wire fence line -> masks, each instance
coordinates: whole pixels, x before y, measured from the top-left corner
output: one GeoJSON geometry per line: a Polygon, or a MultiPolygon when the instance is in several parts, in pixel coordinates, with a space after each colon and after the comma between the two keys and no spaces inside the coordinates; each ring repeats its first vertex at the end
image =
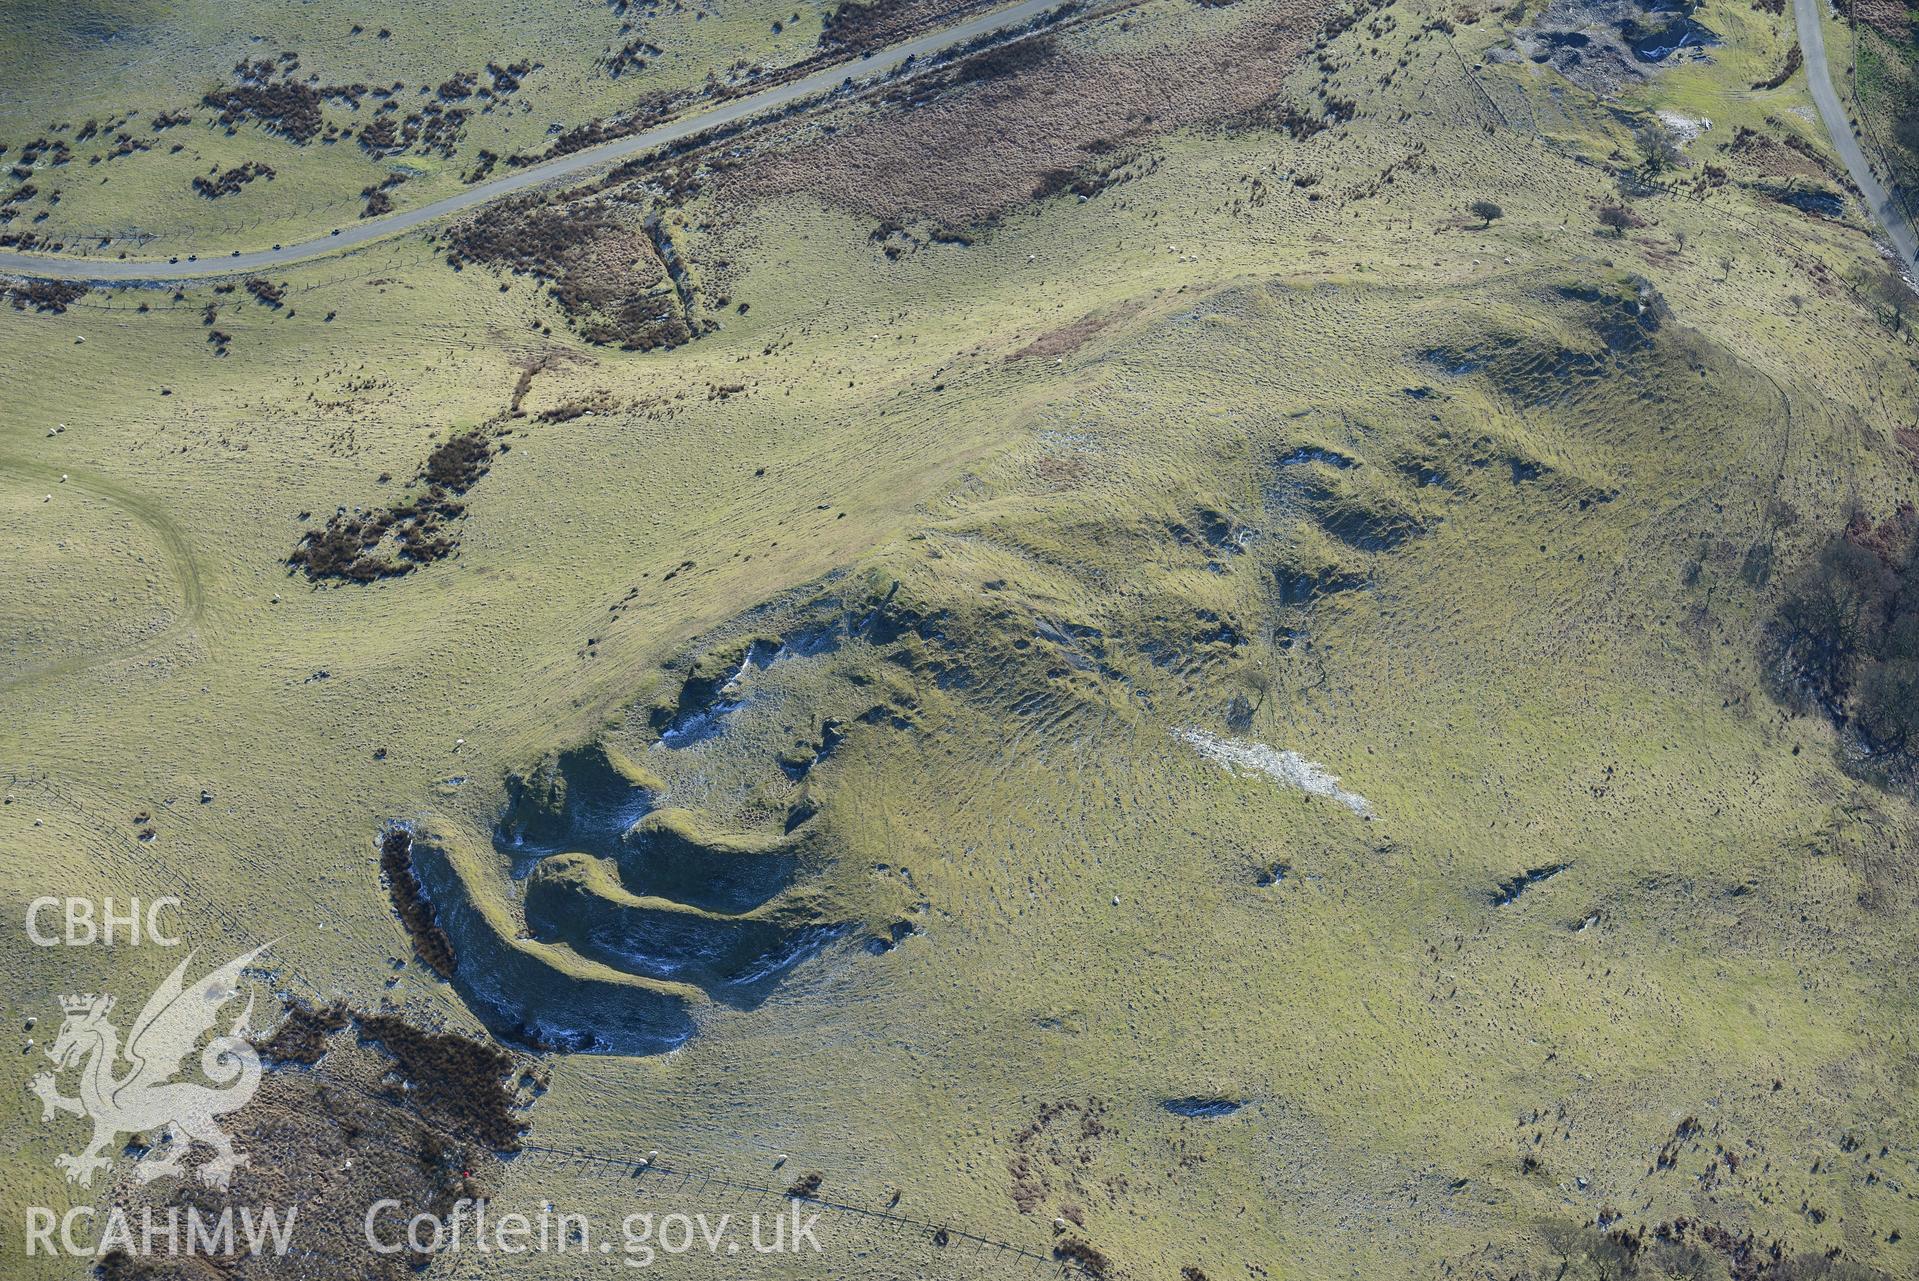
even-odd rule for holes
{"type": "Polygon", "coordinates": [[[1858,71],[1860,41],[1856,12],[1848,5],[1846,15],[1853,46],[1850,69],[1845,79],[1850,87],[1858,121],[1866,139],[1870,143],[1887,175],[1887,185],[1894,201],[1915,233],[1919,233],[1919,212],[1915,212],[1913,201],[1888,148],[1880,137],[1864,104],[1858,71]]]}
{"type": "Polygon", "coordinates": [[[962,1257],[986,1257],[1049,1276],[1081,1276],[1086,1274],[1077,1264],[1022,1245],[952,1225],[894,1211],[784,1189],[634,1153],[607,1152],[523,1142],[519,1160],[532,1159],[570,1169],[603,1181],[623,1183],[633,1195],[676,1194],[702,1195],[716,1193],[782,1204],[794,1200],[812,1209],[860,1223],[868,1229],[907,1236],[937,1250],[951,1251],[962,1257]]]}

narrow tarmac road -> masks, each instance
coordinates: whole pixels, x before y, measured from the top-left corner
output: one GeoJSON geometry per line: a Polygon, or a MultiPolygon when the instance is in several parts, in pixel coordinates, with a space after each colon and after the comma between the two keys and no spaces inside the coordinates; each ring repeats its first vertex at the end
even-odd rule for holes
{"type": "Polygon", "coordinates": [[[730,125],[836,89],[849,80],[868,80],[982,37],[1022,27],[1061,5],[1061,0],[1023,0],[1011,7],[984,14],[968,21],[659,126],[495,178],[418,208],[358,222],[302,243],[251,251],[202,251],[193,262],[182,254],[177,262],[0,252],[0,275],[91,283],[161,282],[247,273],[343,252],[414,229],[549,182],[607,168],[632,157],[652,152],[716,127],[730,125]]]}
{"type": "Polygon", "coordinates": [[[1794,13],[1811,94],[1833,144],[1865,199],[1869,213],[1881,225],[1900,258],[1902,268],[1914,283],[1919,285],[1919,235],[1885,184],[1877,176],[1852,128],[1850,119],[1831,79],[1819,9],[1827,0],[1794,0],[1794,13]]]}

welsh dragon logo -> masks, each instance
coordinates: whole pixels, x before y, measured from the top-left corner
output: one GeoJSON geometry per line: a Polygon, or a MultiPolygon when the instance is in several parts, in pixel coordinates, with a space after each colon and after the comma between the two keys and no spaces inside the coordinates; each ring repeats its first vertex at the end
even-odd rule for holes
{"type": "Polygon", "coordinates": [[[202,1182],[225,1191],[234,1170],[247,1162],[215,1119],[243,1108],[257,1091],[262,1073],[258,1052],[246,1038],[252,997],[224,1035],[216,1035],[200,1054],[200,1069],[213,1086],[178,1080],[193,1049],[217,1023],[220,1009],[239,995],[241,973],[263,949],[257,949],[213,971],[189,987],[183,982],[191,954],[161,983],[133,1023],[124,1047],[108,1017],[115,1003],[110,996],[92,994],[61,997],[65,1020],[47,1053],[60,1075],[78,1069],[78,1097],[60,1095],[55,1073],[39,1073],[30,1086],[43,1103],[43,1123],[64,1112],[92,1120],[95,1129],[90,1144],[78,1154],[62,1154],[55,1159],[69,1181],[88,1187],[96,1171],[112,1163],[105,1153],[120,1134],[160,1133],[160,1147],[135,1166],[140,1182],[181,1174],[183,1161],[196,1140],[216,1153],[197,1170],[202,1182]]]}

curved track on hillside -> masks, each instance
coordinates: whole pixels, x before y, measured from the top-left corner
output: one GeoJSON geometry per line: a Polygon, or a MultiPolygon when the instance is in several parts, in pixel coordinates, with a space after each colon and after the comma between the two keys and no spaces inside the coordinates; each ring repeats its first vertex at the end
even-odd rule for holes
{"type": "Polygon", "coordinates": [[[198,631],[206,612],[206,599],[199,564],[189,539],[160,502],[132,488],[101,475],[70,468],[66,471],[0,450],[0,473],[10,473],[53,491],[59,485],[119,508],[153,535],[163,551],[167,568],[175,581],[179,602],[171,620],[150,634],[105,649],[61,652],[45,663],[0,679],[0,695],[9,694],[22,687],[107,663],[152,653],[198,631]]]}
{"type": "Polygon", "coordinates": [[[0,275],[38,279],[110,284],[149,283],[249,273],[349,251],[551,182],[592,172],[833,91],[850,82],[884,76],[918,60],[953,51],[967,43],[1022,27],[1061,7],[1061,0],[1023,0],[1016,4],[631,135],[485,181],[428,205],[362,221],[301,243],[260,250],[204,253],[176,260],[100,259],[7,251],[0,253],[0,275]]]}

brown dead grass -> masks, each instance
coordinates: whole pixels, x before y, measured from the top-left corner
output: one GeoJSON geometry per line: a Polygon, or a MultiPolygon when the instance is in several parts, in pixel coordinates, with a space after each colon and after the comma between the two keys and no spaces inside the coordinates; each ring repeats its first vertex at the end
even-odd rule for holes
{"type": "Polygon", "coordinates": [[[887,222],[923,219],[952,228],[983,224],[1057,186],[1048,179],[1124,143],[1250,111],[1277,94],[1331,5],[1323,0],[1275,0],[1244,6],[1243,20],[1231,31],[1160,49],[1101,54],[1046,47],[1021,59],[1004,48],[976,56],[992,63],[983,69],[963,63],[905,111],[888,111],[835,137],[804,145],[731,175],[732,191],[748,199],[803,193],[887,222]]]}
{"type": "Polygon", "coordinates": [[[1114,324],[1135,314],[1140,310],[1140,303],[1129,303],[1101,312],[1091,313],[1065,326],[1044,333],[1008,357],[1009,361],[1033,358],[1055,358],[1071,354],[1100,332],[1114,324]]]}

